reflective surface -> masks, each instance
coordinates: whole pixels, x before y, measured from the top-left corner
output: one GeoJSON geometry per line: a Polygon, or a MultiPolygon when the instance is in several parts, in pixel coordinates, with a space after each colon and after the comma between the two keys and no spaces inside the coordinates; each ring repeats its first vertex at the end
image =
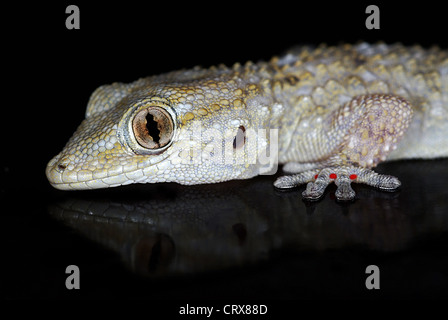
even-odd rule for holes
{"type": "MultiPolygon", "coordinates": [[[[288,192],[278,192],[272,186],[273,176],[261,176],[250,180],[189,187],[172,184],[140,185],[90,192],[62,193],[46,207],[51,217],[67,226],[85,239],[74,246],[88,247],[93,245],[107,253],[109,261],[91,261],[92,265],[100,263],[98,272],[112,266],[123,265],[128,272],[113,274],[116,279],[129,277],[128,271],[137,276],[141,284],[157,283],[167,290],[166,283],[173,283],[188,291],[191,279],[195,279],[195,286],[213,286],[213,281],[218,281],[224,293],[243,278],[251,283],[255,296],[273,298],[277,290],[287,297],[308,296],[351,296],[372,294],[365,289],[365,268],[371,264],[378,265],[382,271],[383,288],[379,296],[446,296],[448,286],[448,200],[446,186],[448,179],[448,160],[429,161],[400,161],[381,165],[377,170],[399,176],[404,186],[398,193],[385,193],[360,185],[353,185],[358,199],[352,203],[337,203],[334,199],[334,186],[330,187],[322,201],[310,203],[301,200],[300,189],[288,192]],[[254,289],[268,285],[268,293],[254,289]]],[[[193,290],[199,297],[203,297],[203,292],[193,290]]],[[[106,288],[96,288],[101,292],[106,288]]]]}
{"type": "MultiPolygon", "coordinates": [[[[2,242],[6,261],[1,286],[6,297],[85,297],[144,298],[168,301],[172,300],[249,298],[256,299],[311,298],[371,298],[448,297],[448,195],[446,188],[448,177],[448,159],[429,161],[399,161],[380,165],[377,171],[398,176],[404,185],[398,193],[385,193],[360,185],[353,185],[358,199],[352,203],[337,203],[334,198],[335,187],[331,186],[321,201],[312,203],[304,202],[299,195],[304,187],[288,192],[278,192],[271,186],[276,176],[260,176],[254,179],[210,185],[182,186],[174,184],[137,185],[103,190],[79,192],[64,192],[48,188],[24,190],[13,186],[2,190],[4,204],[2,242]],[[376,291],[367,290],[365,286],[367,265],[377,265],[381,272],[381,289],[376,291]],[[73,263],[81,270],[81,290],[67,290],[65,268],[73,263]]],[[[6,181],[16,181],[12,175],[6,175],[6,181]]]]}
{"type": "Polygon", "coordinates": [[[48,207],[52,216],[73,228],[88,238],[116,251],[131,270],[143,275],[189,274],[251,264],[267,260],[274,251],[286,248],[292,253],[308,251],[354,247],[383,252],[397,252],[407,248],[417,239],[429,234],[434,235],[448,231],[448,205],[443,185],[443,175],[436,179],[426,179],[443,162],[400,162],[387,165],[399,176],[410,176],[409,180],[404,180],[405,189],[397,193],[386,193],[358,185],[358,200],[353,203],[343,204],[335,203],[332,187],[322,202],[308,203],[301,201],[299,190],[283,193],[277,192],[272,186],[272,177],[267,176],[245,181],[235,181],[221,184],[185,187],[174,184],[129,187],[109,193],[101,192],[96,199],[95,194],[79,196],[72,193],[65,199],[48,207]],[[421,169],[422,175],[415,174],[415,163],[421,169]]]}

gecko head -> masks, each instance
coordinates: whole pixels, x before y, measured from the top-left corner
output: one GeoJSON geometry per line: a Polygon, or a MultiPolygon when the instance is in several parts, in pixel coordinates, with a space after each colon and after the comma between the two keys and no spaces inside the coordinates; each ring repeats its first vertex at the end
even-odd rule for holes
{"type": "Polygon", "coordinates": [[[233,81],[222,83],[218,86],[212,81],[199,80],[183,83],[153,84],[150,77],[130,84],[115,84],[100,87],[93,93],[87,108],[86,117],[61,152],[48,163],[46,170],[47,178],[55,188],[67,190],[104,188],[133,183],[175,182],[183,184],[213,183],[234,179],[245,179],[259,174],[260,165],[257,157],[261,150],[264,152],[269,143],[266,131],[260,132],[255,129],[262,123],[260,111],[255,117],[250,115],[249,108],[260,108],[260,99],[247,88],[239,86],[233,81]]]}

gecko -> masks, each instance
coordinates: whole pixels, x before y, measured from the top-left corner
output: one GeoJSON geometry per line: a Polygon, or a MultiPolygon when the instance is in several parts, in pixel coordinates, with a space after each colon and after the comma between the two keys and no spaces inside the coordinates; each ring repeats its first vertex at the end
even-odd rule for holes
{"type": "Polygon", "coordinates": [[[407,159],[430,159],[448,156],[448,51],[436,47],[428,48],[380,43],[374,44],[360,43],[336,45],[298,46],[268,61],[237,63],[230,67],[222,65],[207,68],[199,67],[151,76],[129,83],[116,82],[98,87],[90,97],[84,119],[61,152],[47,163],[46,176],[53,187],[64,190],[96,189],[139,183],[175,182],[186,185],[214,183],[237,179],[248,179],[258,175],[275,172],[278,164],[282,164],[284,174],[272,182],[277,189],[288,189],[307,184],[301,196],[308,200],[319,200],[329,184],[336,183],[336,200],[349,201],[356,197],[351,183],[361,183],[387,191],[395,191],[402,185],[398,177],[374,172],[375,166],[384,161],[407,159]]]}

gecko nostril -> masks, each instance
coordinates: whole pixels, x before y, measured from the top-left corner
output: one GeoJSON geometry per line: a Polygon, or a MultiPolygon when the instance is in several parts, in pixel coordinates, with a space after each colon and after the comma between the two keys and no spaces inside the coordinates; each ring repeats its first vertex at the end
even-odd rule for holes
{"type": "Polygon", "coordinates": [[[61,173],[66,170],[69,163],[69,159],[65,158],[64,158],[60,160],[56,166],[56,171],[60,172],[61,173]]]}

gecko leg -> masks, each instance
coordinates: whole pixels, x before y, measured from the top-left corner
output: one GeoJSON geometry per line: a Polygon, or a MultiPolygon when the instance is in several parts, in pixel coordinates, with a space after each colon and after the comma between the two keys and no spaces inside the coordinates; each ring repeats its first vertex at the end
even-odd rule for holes
{"type": "Polygon", "coordinates": [[[285,165],[287,172],[296,174],[280,177],[274,182],[274,187],[282,189],[290,188],[307,183],[306,190],[301,194],[305,199],[316,200],[323,196],[326,187],[333,182],[337,185],[336,198],[341,201],[354,200],[355,193],[351,186],[352,182],[366,184],[387,191],[396,190],[401,184],[397,178],[389,175],[378,174],[371,169],[380,162],[385,160],[388,153],[395,148],[399,138],[403,135],[409,124],[412,117],[412,110],[407,101],[400,97],[391,95],[376,94],[357,97],[332,115],[333,119],[328,133],[329,137],[335,136],[342,137],[332,153],[325,159],[311,163],[289,163],[285,165]],[[343,129],[345,125],[345,131],[342,135],[343,129]]]}

